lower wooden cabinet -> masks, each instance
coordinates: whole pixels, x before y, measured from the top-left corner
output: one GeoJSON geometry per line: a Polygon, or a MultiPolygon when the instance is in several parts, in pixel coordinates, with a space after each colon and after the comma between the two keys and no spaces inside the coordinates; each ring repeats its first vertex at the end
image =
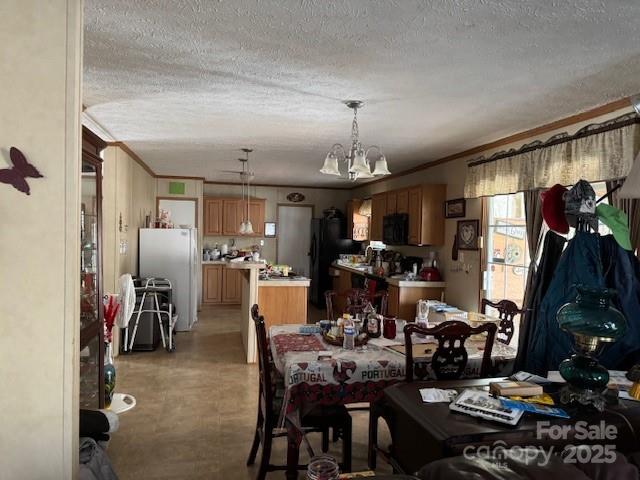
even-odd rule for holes
{"type": "Polygon", "coordinates": [[[409,321],[414,321],[416,316],[417,300],[440,300],[443,292],[445,288],[419,287],[400,287],[393,285],[388,285],[388,315],[397,318],[409,321]]]}
{"type": "Polygon", "coordinates": [[[203,304],[240,304],[242,300],[242,271],[237,269],[229,269],[222,265],[213,264],[207,265],[203,265],[203,280],[202,284],[203,291],[202,298],[203,304]]]}

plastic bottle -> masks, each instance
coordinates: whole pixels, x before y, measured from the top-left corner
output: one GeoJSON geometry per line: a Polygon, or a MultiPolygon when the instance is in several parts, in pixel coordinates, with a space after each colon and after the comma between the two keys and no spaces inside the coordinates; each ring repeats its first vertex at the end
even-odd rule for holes
{"type": "Polygon", "coordinates": [[[353,320],[349,319],[344,322],[343,343],[343,348],[346,350],[355,350],[355,343],[356,335],[355,326],[353,320]]]}

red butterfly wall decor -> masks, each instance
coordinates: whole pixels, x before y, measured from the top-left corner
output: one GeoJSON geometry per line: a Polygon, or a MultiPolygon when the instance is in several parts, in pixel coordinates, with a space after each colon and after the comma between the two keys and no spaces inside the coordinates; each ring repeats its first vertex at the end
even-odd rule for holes
{"type": "Polygon", "coordinates": [[[5,169],[0,169],[0,183],[5,183],[11,185],[18,190],[30,196],[30,188],[27,182],[26,178],[39,178],[43,177],[36,168],[36,167],[29,163],[22,152],[17,147],[10,147],[10,159],[13,167],[5,169]]]}

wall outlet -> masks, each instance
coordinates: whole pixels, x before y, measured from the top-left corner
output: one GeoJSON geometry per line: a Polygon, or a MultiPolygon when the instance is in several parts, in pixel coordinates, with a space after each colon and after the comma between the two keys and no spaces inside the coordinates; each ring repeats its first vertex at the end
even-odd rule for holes
{"type": "Polygon", "coordinates": [[[264,246],[265,243],[263,239],[261,239],[260,242],[260,246],[264,246]]]}

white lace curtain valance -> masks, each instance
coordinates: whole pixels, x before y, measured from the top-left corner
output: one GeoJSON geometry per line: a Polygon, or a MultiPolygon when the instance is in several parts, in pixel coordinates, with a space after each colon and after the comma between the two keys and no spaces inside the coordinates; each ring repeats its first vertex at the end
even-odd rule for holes
{"type": "Polygon", "coordinates": [[[582,178],[592,182],[624,178],[630,170],[634,159],[640,150],[640,119],[633,113],[602,124],[587,126],[574,135],[562,134],[553,137],[546,142],[536,142],[524,146],[520,149],[496,154],[490,158],[471,161],[467,171],[464,196],[468,198],[506,194],[549,187],[557,183],[564,185],[572,185],[582,178]]]}

